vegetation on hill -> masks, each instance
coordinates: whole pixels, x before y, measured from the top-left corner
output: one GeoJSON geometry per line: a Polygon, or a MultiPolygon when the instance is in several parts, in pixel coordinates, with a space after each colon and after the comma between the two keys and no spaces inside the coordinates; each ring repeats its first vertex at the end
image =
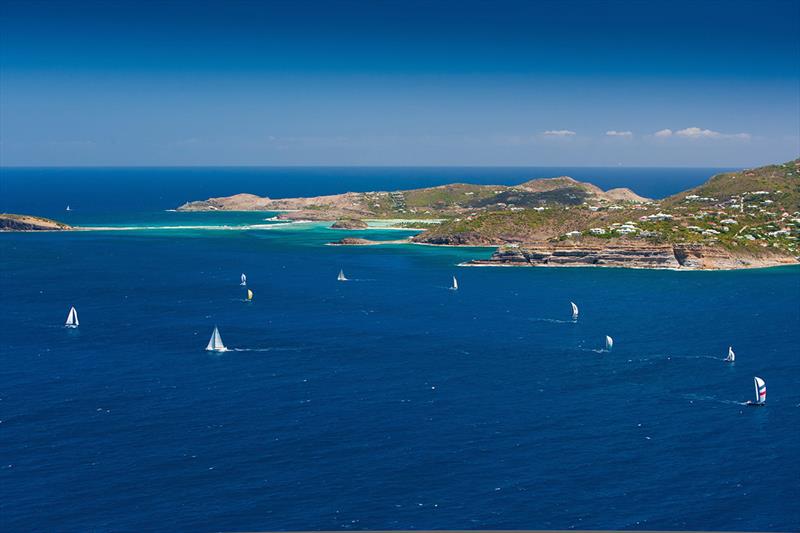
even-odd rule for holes
{"type": "Polygon", "coordinates": [[[627,189],[602,190],[591,184],[564,177],[531,180],[516,186],[457,184],[403,191],[354,193],[308,198],[272,199],[245,194],[185,204],[180,210],[284,210],[283,218],[342,221],[336,225],[355,227],[356,223],[346,221],[366,218],[405,219],[412,227],[426,227],[414,240],[421,243],[469,245],[521,245],[545,242],[614,242],[653,244],[687,244],[746,251],[752,255],[768,248],[769,252],[797,256],[800,233],[800,159],[786,163],[715,175],[702,185],[659,201],[644,198],[627,189]]]}
{"type": "MultiPolygon", "coordinates": [[[[659,201],[646,200],[609,203],[608,199],[579,186],[585,195],[578,205],[570,205],[576,182],[563,182],[564,188],[553,188],[551,179],[547,191],[557,195],[544,205],[532,208],[524,201],[517,203],[518,207],[496,211],[489,210],[452,218],[415,237],[415,241],[442,244],[469,244],[484,245],[521,244],[539,242],[615,240],[627,242],[689,244],[708,245],[758,255],[762,250],[797,256],[800,236],[800,159],[788,163],[716,175],[700,186],[659,201]]],[[[510,198],[513,193],[506,191],[501,198],[510,198]]],[[[620,197],[630,197],[627,192],[620,192],[620,197]]]]}

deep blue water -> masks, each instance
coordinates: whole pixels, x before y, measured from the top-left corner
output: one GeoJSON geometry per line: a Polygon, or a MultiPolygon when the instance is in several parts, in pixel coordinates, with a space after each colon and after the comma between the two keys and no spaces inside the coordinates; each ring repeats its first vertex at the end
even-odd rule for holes
{"type": "MultiPolygon", "coordinates": [[[[491,253],[486,249],[450,249],[402,245],[356,248],[327,247],[324,243],[347,234],[314,224],[237,230],[177,229],[0,235],[0,525],[4,531],[169,531],[339,529],[602,528],[790,531],[800,529],[800,269],[790,268],[729,272],[669,272],[603,269],[458,268],[459,261],[491,253]],[[767,380],[768,406],[748,408],[754,374],[767,380]],[[214,355],[203,350],[215,323],[232,352],[214,355]],[[76,331],[61,327],[70,305],[76,305],[82,323],[76,331]],[[244,304],[239,273],[246,272],[256,300],[244,304]],[[606,333],[616,340],[612,353],[598,353],[606,333]],[[735,365],[721,362],[729,344],[738,352],[735,365]],[[578,323],[570,322],[570,299],[582,307],[578,323]],[[446,290],[454,273],[460,278],[460,291],[446,290]],[[341,267],[353,281],[334,281],[341,267]]],[[[18,182],[18,170],[3,177],[3,209],[63,216],[65,199],[79,223],[207,226],[263,223],[264,214],[185,214],[160,212],[180,201],[235,192],[258,180],[244,171],[115,170],[99,189],[100,174],[80,177],[77,170],[47,170],[18,182]],[[136,199],[132,178],[154,171],[136,199]]],[[[276,177],[259,191],[276,196],[310,193],[308,181],[282,182],[276,177]]],[[[313,193],[365,188],[368,182],[345,172],[313,193]]],[[[703,181],[703,174],[687,185],[656,171],[642,180],[669,193],[703,181]]],[[[627,186],[657,196],[607,168],[602,187],[627,186]]],[[[375,171],[375,183],[400,183],[397,170],[375,171]]],[[[372,229],[359,235],[391,239],[409,232],[372,229]]],[[[408,180],[408,187],[437,181],[432,177],[408,180]]]]}

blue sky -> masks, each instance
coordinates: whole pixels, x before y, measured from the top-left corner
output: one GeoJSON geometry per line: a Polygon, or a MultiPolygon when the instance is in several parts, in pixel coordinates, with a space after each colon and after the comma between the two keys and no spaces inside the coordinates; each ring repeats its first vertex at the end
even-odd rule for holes
{"type": "Polygon", "coordinates": [[[0,165],[536,165],[747,166],[791,159],[800,155],[800,3],[793,1],[470,2],[362,1],[294,2],[3,2],[0,11],[0,165]]]}

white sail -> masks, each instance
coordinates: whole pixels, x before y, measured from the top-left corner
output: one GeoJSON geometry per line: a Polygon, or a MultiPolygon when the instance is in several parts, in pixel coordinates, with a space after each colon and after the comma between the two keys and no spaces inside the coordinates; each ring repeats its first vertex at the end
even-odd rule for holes
{"type": "Polygon", "coordinates": [[[253,295],[254,295],[252,290],[248,289],[247,292],[247,300],[250,301],[253,299],[253,295]]]}
{"type": "Polygon", "coordinates": [[[613,338],[607,335],[606,334],[605,341],[605,346],[607,351],[611,351],[613,347],[613,338]]]}
{"type": "Polygon", "coordinates": [[[735,360],[735,354],[732,348],[733,347],[729,347],[728,354],[725,360],[727,362],[734,362],[735,360]]]}
{"type": "Polygon", "coordinates": [[[339,275],[338,273],[337,280],[340,281],[347,281],[348,279],[344,274],[343,270],[340,270],[339,275]]]}
{"type": "Polygon", "coordinates": [[[66,206],[66,211],[71,211],[71,209],[69,205],[66,206]]]}
{"type": "Polygon", "coordinates": [[[766,399],[766,387],[765,382],[762,378],[758,377],[754,377],[754,382],[756,397],[755,403],[760,404],[765,403],[766,399]]]}
{"type": "Polygon", "coordinates": [[[454,290],[458,290],[458,284],[457,280],[455,276],[453,276],[453,281],[451,289],[454,290]]]}
{"type": "Polygon", "coordinates": [[[227,350],[223,343],[217,326],[215,326],[208,344],[206,348],[207,351],[215,351],[222,352],[227,350]]]}
{"type": "Polygon", "coordinates": [[[77,312],[74,306],[70,310],[66,322],[66,326],[75,328],[79,326],[79,321],[77,312]]]}
{"type": "Polygon", "coordinates": [[[241,275],[241,281],[240,285],[242,286],[246,286],[247,282],[247,278],[245,274],[243,272],[241,275]]]}
{"type": "Polygon", "coordinates": [[[573,302],[569,302],[571,303],[572,311],[572,315],[573,319],[577,319],[578,317],[579,311],[578,306],[573,302]]]}

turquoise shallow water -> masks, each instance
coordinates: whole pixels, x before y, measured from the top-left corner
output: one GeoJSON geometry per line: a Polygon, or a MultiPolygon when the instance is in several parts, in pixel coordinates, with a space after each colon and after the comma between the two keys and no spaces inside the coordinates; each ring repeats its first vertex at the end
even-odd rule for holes
{"type": "Polygon", "coordinates": [[[491,251],[396,245],[349,248],[323,246],[347,234],[392,240],[412,232],[381,229],[355,233],[331,230],[316,224],[261,228],[269,214],[186,214],[130,208],[115,215],[77,209],[69,215],[94,226],[185,226],[174,229],[0,235],[0,358],[0,511],[4,530],[179,530],[455,528],[567,528],[797,530],[800,525],[800,447],[800,270],[791,268],[730,272],[668,272],[601,269],[458,268],[459,262],[491,251]],[[753,374],[767,380],[768,406],[750,409],[740,404],[752,397],[753,374]],[[203,351],[214,324],[231,351],[216,356],[203,351]],[[78,308],[82,325],[75,331],[61,327],[71,304],[78,308]],[[256,300],[245,304],[239,273],[246,272],[256,300]],[[739,356],[734,366],[721,362],[730,344],[739,356]],[[578,323],[570,321],[570,299],[582,307],[578,323]],[[600,352],[606,334],[616,339],[613,352],[600,352]],[[234,224],[251,229],[185,229],[234,224]],[[453,273],[459,277],[460,291],[447,290],[453,273]],[[353,281],[335,281],[341,267],[353,281]]]}

